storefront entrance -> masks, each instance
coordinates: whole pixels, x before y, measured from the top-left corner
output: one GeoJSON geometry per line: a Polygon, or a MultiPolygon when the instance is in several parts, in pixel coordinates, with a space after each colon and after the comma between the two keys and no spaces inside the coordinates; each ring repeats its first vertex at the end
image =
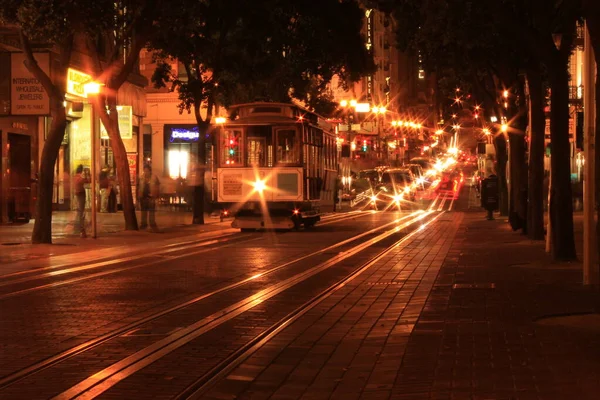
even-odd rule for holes
{"type": "Polygon", "coordinates": [[[31,157],[31,140],[30,136],[21,134],[8,133],[8,163],[7,167],[8,175],[8,201],[7,208],[9,220],[14,221],[20,220],[28,222],[32,214],[32,194],[31,157]]]}

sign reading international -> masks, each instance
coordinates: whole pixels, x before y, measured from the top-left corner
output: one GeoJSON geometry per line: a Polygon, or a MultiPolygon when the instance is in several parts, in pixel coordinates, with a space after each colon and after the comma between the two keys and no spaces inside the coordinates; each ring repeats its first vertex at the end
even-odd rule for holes
{"type": "MultiPolygon", "coordinates": [[[[16,115],[50,115],[50,106],[49,97],[40,81],[31,74],[24,64],[25,56],[23,53],[13,53],[11,56],[11,114],[16,115]]],[[[37,62],[41,69],[48,75],[50,75],[50,66],[49,53],[35,53],[34,55],[37,62]]]]}

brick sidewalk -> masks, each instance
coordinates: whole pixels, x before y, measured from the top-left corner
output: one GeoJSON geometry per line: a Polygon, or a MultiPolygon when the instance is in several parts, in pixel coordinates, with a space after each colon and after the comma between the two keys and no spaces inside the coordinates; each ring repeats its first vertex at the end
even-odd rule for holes
{"type": "Polygon", "coordinates": [[[447,214],[436,230],[428,230],[334,294],[278,335],[276,342],[265,345],[215,387],[206,398],[275,399],[508,399],[597,399],[600,388],[600,322],[592,323],[584,316],[579,327],[563,318],[549,325],[539,318],[554,315],[599,312],[600,295],[581,287],[581,263],[554,263],[545,252],[543,242],[533,242],[512,231],[504,220],[486,221],[482,212],[447,214]]]}

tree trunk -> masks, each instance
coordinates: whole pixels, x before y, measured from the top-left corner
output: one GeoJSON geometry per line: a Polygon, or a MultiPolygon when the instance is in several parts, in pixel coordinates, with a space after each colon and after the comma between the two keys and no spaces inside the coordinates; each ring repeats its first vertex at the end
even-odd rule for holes
{"type": "Polygon", "coordinates": [[[556,58],[550,74],[551,92],[551,139],[552,147],[551,166],[552,170],[551,179],[550,204],[551,234],[551,252],[554,259],[559,260],[576,260],[576,252],[574,240],[572,193],[570,173],[569,111],[568,100],[568,81],[567,62],[568,58],[560,54],[556,58]]]}
{"type": "Polygon", "coordinates": [[[528,238],[535,240],[544,240],[544,200],[543,195],[545,136],[545,115],[544,110],[542,78],[540,69],[528,69],[527,76],[529,91],[530,142],[529,147],[528,184],[528,205],[527,216],[528,238]]]}
{"type": "Polygon", "coordinates": [[[94,102],[94,106],[104,125],[110,139],[111,148],[114,154],[119,185],[119,193],[124,215],[125,226],[125,230],[138,230],[137,217],[136,217],[132,193],[131,179],[129,171],[129,166],[126,149],[121,138],[118,122],[118,112],[116,107],[117,101],[116,96],[117,90],[111,89],[106,99],[110,112],[108,115],[102,108],[105,103],[101,101],[94,102]]]}
{"type": "MultiPolygon", "coordinates": [[[[54,177],[54,169],[66,128],[66,115],[65,108],[61,106],[56,106],[52,116],[52,125],[46,141],[43,147],[39,171],[38,189],[35,220],[32,235],[32,244],[48,243],[52,243],[52,204],[54,177]]],[[[58,104],[58,100],[51,101],[58,104]]]]}
{"type": "Polygon", "coordinates": [[[193,224],[204,224],[205,198],[205,181],[206,159],[206,137],[208,133],[209,123],[202,121],[198,121],[199,131],[199,135],[197,156],[197,163],[196,172],[197,176],[196,185],[194,189],[193,210],[193,224]]]}
{"type": "Polygon", "coordinates": [[[499,188],[499,207],[500,215],[505,216],[508,214],[508,191],[506,177],[507,149],[507,142],[505,137],[502,133],[495,136],[494,141],[496,152],[496,174],[498,178],[499,188]]]}
{"type": "MultiPolygon", "coordinates": [[[[588,29],[596,63],[595,102],[595,135],[594,142],[596,147],[595,156],[595,199],[598,216],[596,223],[596,234],[598,257],[600,261],[600,207],[597,206],[600,202],[600,150],[598,147],[600,144],[600,57],[600,4],[595,0],[589,0],[585,2],[586,24],[588,29]]],[[[583,90],[589,90],[587,87],[583,90]]]]}
{"type": "Polygon", "coordinates": [[[524,134],[520,132],[511,133],[509,135],[510,150],[509,154],[510,160],[510,205],[509,222],[514,230],[523,229],[526,233],[526,177],[527,167],[525,163],[525,145],[524,134]]]}

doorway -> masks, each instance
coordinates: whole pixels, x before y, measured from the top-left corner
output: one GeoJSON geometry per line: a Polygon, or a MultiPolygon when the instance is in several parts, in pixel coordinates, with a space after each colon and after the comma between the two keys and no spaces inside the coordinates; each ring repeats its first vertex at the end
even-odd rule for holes
{"type": "Polygon", "coordinates": [[[31,216],[31,186],[32,182],[31,169],[31,140],[30,136],[21,134],[8,133],[8,190],[8,216],[11,221],[22,220],[28,222],[31,216]]]}

